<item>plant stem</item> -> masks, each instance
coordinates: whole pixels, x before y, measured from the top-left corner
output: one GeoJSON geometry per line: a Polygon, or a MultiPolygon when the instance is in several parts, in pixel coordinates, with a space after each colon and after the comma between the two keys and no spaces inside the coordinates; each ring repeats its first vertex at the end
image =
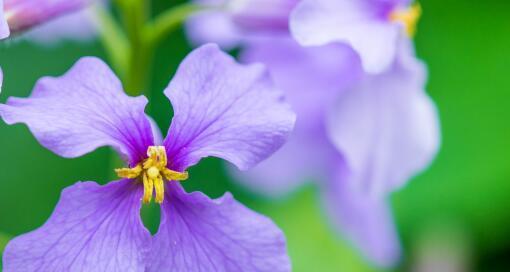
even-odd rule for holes
{"type": "Polygon", "coordinates": [[[103,44],[114,69],[121,78],[126,77],[126,69],[128,65],[129,47],[127,38],[121,28],[111,14],[101,6],[96,6],[95,9],[96,16],[98,19],[100,35],[103,44]]]}
{"type": "Polygon", "coordinates": [[[156,45],[166,36],[177,29],[182,23],[182,22],[192,14],[207,8],[205,6],[192,3],[186,3],[175,7],[166,11],[161,14],[150,23],[146,27],[146,33],[148,33],[148,40],[150,44],[156,45]]]}
{"type": "Polygon", "coordinates": [[[148,77],[149,71],[152,61],[153,49],[148,46],[146,36],[144,29],[148,16],[148,3],[144,0],[118,0],[117,2],[122,15],[128,38],[130,44],[128,62],[124,79],[125,89],[128,94],[133,95],[137,95],[148,92],[148,77]]]}

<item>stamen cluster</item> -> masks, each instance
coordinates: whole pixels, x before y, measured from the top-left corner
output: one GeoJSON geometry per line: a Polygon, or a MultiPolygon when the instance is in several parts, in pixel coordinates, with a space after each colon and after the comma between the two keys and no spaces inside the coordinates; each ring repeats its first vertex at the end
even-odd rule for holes
{"type": "Polygon", "coordinates": [[[188,172],[179,172],[171,170],[167,168],[167,158],[166,151],[164,146],[149,146],[147,153],[148,158],[134,167],[132,168],[121,168],[115,170],[118,176],[122,178],[137,179],[142,181],[144,188],[143,203],[148,204],[151,200],[155,190],[155,202],[161,204],[164,199],[164,180],[171,181],[182,181],[188,178],[188,172]]]}

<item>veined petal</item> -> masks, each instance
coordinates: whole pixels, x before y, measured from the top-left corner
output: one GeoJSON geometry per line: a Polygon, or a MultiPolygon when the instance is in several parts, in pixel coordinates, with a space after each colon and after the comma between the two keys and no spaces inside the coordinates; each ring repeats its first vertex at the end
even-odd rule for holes
{"type": "Polygon", "coordinates": [[[150,235],[141,222],[139,214],[142,192],[141,188],[129,180],[123,180],[102,186],[92,182],[78,183],[64,190],[55,210],[49,220],[40,228],[30,233],[17,237],[8,244],[3,255],[4,272],[61,271],[141,271],[145,271],[145,259],[150,249],[150,235]]]}
{"type": "Polygon", "coordinates": [[[165,91],[174,108],[174,116],[167,137],[164,142],[171,168],[179,171],[198,162],[202,157],[215,156],[228,160],[243,170],[248,169],[269,156],[283,144],[294,125],[295,117],[288,104],[284,101],[282,93],[274,87],[265,69],[259,65],[244,66],[236,63],[233,58],[224,53],[215,45],[206,45],[195,50],[184,60],[170,84],[165,91]]]}
{"type": "Polygon", "coordinates": [[[136,163],[145,157],[147,147],[153,144],[153,138],[150,123],[143,112],[148,99],[142,96],[134,98],[126,95],[123,90],[120,82],[107,65],[97,58],[87,57],[80,60],[63,76],[56,78],[46,77],[39,80],[29,98],[10,98],[5,105],[0,105],[0,114],[7,124],[25,123],[43,146],[64,157],[77,157],[89,152],[101,146],[111,145],[132,163],[136,163]]]}
{"type": "Polygon", "coordinates": [[[322,184],[321,191],[321,199],[325,208],[328,218],[337,231],[349,240],[361,253],[366,258],[371,262],[380,267],[390,267],[396,265],[400,259],[402,253],[400,242],[393,221],[393,217],[385,199],[378,196],[370,196],[350,186],[353,182],[347,180],[355,177],[345,166],[344,161],[338,160],[336,167],[327,183],[322,184]]]}
{"type": "Polygon", "coordinates": [[[378,194],[390,192],[399,188],[409,179],[427,166],[437,153],[440,141],[439,124],[436,107],[433,102],[424,91],[424,67],[415,58],[413,66],[409,59],[405,59],[405,66],[397,65],[390,72],[377,76],[367,76],[358,87],[344,93],[340,98],[328,118],[329,137],[346,159],[349,169],[361,178],[356,179],[358,188],[362,187],[364,191],[378,194]]]}
{"type": "Polygon", "coordinates": [[[212,200],[200,192],[188,194],[179,186],[173,186],[168,192],[162,207],[162,220],[160,228],[153,241],[152,257],[147,271],[155,272],[176,271],[271,271],[279,272],[290,271],[290,263],[287,253],[284,235],[271,220],[248,209],[237,202],[229,193],[216,200],[212,200]]]}
{"type": "Polygon", "coordinates": [[[328,44],[334,42],[341,42],[349,44],[360,55],[363,66],[368,73],[379,73],[386,70],[394,61],[400,33],[400,26],[390,23],[387,17],[389,12],[395,5],[394,1],[354,0],[303,0],[294,10],[291,16],[290,23],[291,32],[300,43],[306,46],[328,44]]]}
{"type": "Polygon", "coordinates": [[[0,39],[3,39],[9,36],[10,35],[10,31],[5,15],[4,4],[4,0],[0,0],[0,39]]]}

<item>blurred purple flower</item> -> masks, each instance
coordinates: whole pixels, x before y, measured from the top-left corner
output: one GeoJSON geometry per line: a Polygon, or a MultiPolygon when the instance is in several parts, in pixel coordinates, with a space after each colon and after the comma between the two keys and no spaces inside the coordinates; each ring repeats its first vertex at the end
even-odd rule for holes
{"type": "Polygon", "coordinates": [[[285,34],[289,32],[289,14],[300,0],[195,0],[195,2],[212,7],[210,9],[191,17],[187,24],[188,35],[194,44],[201,44],[212,41],[219,44],[224,48],[233,48],[243,41],[252,38],[256,38],[260,36],[271,36],[285,34]]]}
{"type": "Polygon", "coordinates": [[[175,113],[167,137],[161,146],[155,146],[150,123],[143,110],[148,100],[144,96],[133,98],[125,95],[118,79],[104,63],[94,58],[83,58],[65,75],[59,78],[43,78],[37,84],[31,97],[27,99],[13,98],[0,107],[0,112],[7,124],[25,122],[42,145],[63,157],[77,157],[104,145],[111,145],[127,159],[130,168],[116,169],[123,179],[101,186],[93,182],[80,182],[64,190],[52,216],[41,228],[12,240],[4,251],[3,262],[5,271],[195,271],[215,269],[221,271],[290,271],[284,235],[269,219],[245,208],[228,194],[217,200],[212,200],[200,192],[188,193],[175,181],[187,178],[186,169],[195,164],[203,157],[214,156],[226,159],[241,169],[248,169],[266,158],[283,144],[294,123],[294,115],[278,90],[274,88],[265,70],[259,65],[241,66],[215,46],[207,45],[192,52],[183,62],[165,92],[173,105],[175,113]],[[144,227],[139,216],[141,201],[150,202],[154,192],[156,202],[161,203],[162,217],[158,233],[153,238],[144,227]]]}
{"type": "MultiPolygon", "coordinates": [[[[267,65],[277,85],[284,90],[298,117],[295,130],[287,144],[270,158],[246,173],[233,172],[239,182],[256,192],[276,197],[289,193],[311,179],[317,182],[321,189],[321,199],[332,223],[341,233],[345,234],[366,257],[379,266],[392,266],[398,261],[401,254],[400,245],[386,197],[427,166],[436,154],[439,146],[439,133],[437,112],[433,103],[425,92],[426,69],[416,58],[411,41],[400,35],[402,25],[396,17],[408,14],[408,1],[361,0],[313,1],[302,0],[293,11],[291,21],[295,29],[293,37],[289,32],[267,30],[255,32],[234,27],[235,22],[230,14],[215,12],[215,20],[227,22],[228,29],[236,29],[235,35],[211,23],[212,13],[206,13],[194,18],[188,29],[193,41],[201,42],[221,37],[221,41],[230,41],[229,46],[241,42],[242,48],[240,57],[243,62],[261,62],[267,65]],[[389,52],[386,67],[377,74],[366,73],[366,56],[359,50],[366,47],[371,54],[374,42],[369,36],[377,34],[377,23],[362,26],[376,26],[368,32],[357,30],[358,20],[339,21],[332,29],[346,29],[368,38],[360,42],[360,48],[353,46],[349,41],[337,42],[332,35],[331,41],[303,47],[303,41],[294,39],[309,18],[302,9],[306,6],[314,3],[327,10],[322,16],[335,16],[336,5],[353,17],[342,16],[337,18],[354,18],[356,13],[365,19],[365,12],[376,10],[394,18],[377,17],[386,28],[394,30],[396,34],[389,52]],[[333,2],[330,10],[326,9],[326,2],[333,2]],[[364,7],[356,12],[356,7],[364,7]]],[[[330,30],[317,27],[311,35],[330,37],[330,30]]],[[[312,7],[308,12],[316,10],[312,7]]]]}
{"type": "Polygon", "coordinates": [[[413,35],[421,10],[418,4],[411,5],[412,0],[302,0],[292,13],[290,20],[290,27],[296,40],[305,46],[312,46],[323,45],[335,42],[348,43],[360,55],[363,66],[366,71],[372,73],[379,73],[387,70],[394,62],[400,38],[405,31],[408,35],[413,35]]]}
{"type": "Polygon", "coordinates": [[[93,9],[92,7],[64,15],[39,26],[34,28],[27,33],[26,37],[32,41],[42,45],[52,46],[64,40],[82,42],[92,41],[98,35],[98,27],[93,9]]]}
{"type": "Polygon", "coordinates": [[[80,9],[94,1],[92,0],[0,0],[0,39],[6,38],[12,33],[24,31],[32,27],[56,18],[60,16],[80,9]]]}
{"type": "Polygon", "coordinates": [[[282,41],[255,42],[246,47],[240,57],[246,62],[260,61],[268,66],[278,86],[285,90],[290,103],[296,111],[298,118],[294,132],[286,145],[271,157],[248,172],[242,173],[232,170],[237,180],[255,192],[277,197],[295,190],[308,180],[315,180],[321,189],[321,199],[330,220],[337,229],[349,238],[362,253],[374,263],[380,266],[393,266],[401,256],[399,241],[386,200],[387,195],[400,187],[409,179],[428,165],[438,151],[439,135],[437,112],[433,103],[423,90],[426,76],[424,66],[416,60],[410,44],[404,42],[398,50],[399,55],[389,71],[379,75],[369,75],[363,72],[358,56],[346,45],[332,44],[327,46],[302,48],[291,39],[282,41]]]}

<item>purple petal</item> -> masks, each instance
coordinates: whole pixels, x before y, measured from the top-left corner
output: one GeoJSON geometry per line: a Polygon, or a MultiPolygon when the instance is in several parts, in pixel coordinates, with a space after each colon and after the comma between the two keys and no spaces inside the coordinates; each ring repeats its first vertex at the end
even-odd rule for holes
{"type": "Polygon", "coordinates": [[[221,51],[214,45],[206,45],[193,51],[183,62],[165,92],[171,101],[174,109],[174,116],[167,137],[164,142],[172,169],[182,170],[196,163],[203,157],[214,156],[228,160],[243,170],[250,168],[269,156],[283,144],[294,125],[295,117],[288,104],[284,102],[281,92],[275,88],[265,69],[259,65],[244,66],[236,63],[234,59],[221,51]]]}
{"type": "Polygon", "coordinates": [[[278,87],[282,88],[298,116],[296,127],[287,143],[273,155],[248,171],[231,170],[237,181],[246,186],[252,191],[273,197],[278,197],[289,193],[306,182],[323,176],[330,154],[335,151],[329,143],[329,139],[325,135],[323,124],[325,110],[345,88],[353,83],[361,72],[360,66],[356,56],[349,47],[336,45],[304,48],[288,37],[279,39],[261,40],[252,43],[244,49],[241,58],[244,62],[262,62],[267,66],[278,87]]]}
{"type": "Polygon", "coordinates": [[[406,67],[397,66],[387,73],[377,76],[367,76],[358,87],[344,93],[329,116],[328,125],[330,138],[344,156],[350,169],[359,177],[357,186],[376,194],[390,192],[402,186],[409,179],[427,166],[438,151],[440,139],[437,111],[432,101],[424,91],[424,67],[416,59],[413,66],[407,59],[406,67]]]}
{"type": "Polygon", "coordinates": [[[284,235],[271,220],[248,209],[237,202],[229,193],[216,200],[212,200],[200,192],[188,194],[179,186],[173,186],[168,192],[162,207],[162,220],[159,231],[154,238],[152,256],[148,271],[271,271],[290,271],[290,263],[287,253],[284,235]]]}
{"type": "Polygon", "coordinates": [[[4,13],[5,13],[3,6],[4,6],[4,0],[0,0],[0,39],[2,39],[7,38],[10,34],[10,30],[4,13]]]}
{"type": "Polygon", "coordinates": [[[209,42],[217,43],[223,48],[230,49],[253,38],[271,36],[288,35],[288,30],[289,14],[296,5],[299,0],[200,0],[194,2],[217,7],[210,10],[196,14],[189,19],[187,23],[187,33],[193,43],[200,45],[209,42]]]}
{"type": "Polygon", "coordinates": [[[385,1],[355,0],[303,0],[294,10],[291,16],[290,27],[295,38],[302,44],[307,46],[328,44],[334,42],[341,42],[349,44],[360,56],[365,70],[371,73],[379,73],[387,69],[394,61],[401,29],[399,25],[390,22],[388,18],[389,13],[395,5],[391,2],[385,1]]]}
{"type": "Polygon", "coordinates": [[[348,181],[348,179],[354,178],[341,160],[337,160],[337,167],[328,183],[324,184],[321,191],[321,199],[324,205],[328,218],[336,229],[343,235],[371,262],[380,267],[390,267],[397,264],[401,255],[401,249],[399,239],[393,222],[393,218],[388,205],[384,199],[370,196],[353,188],[348,185],[353,183],[348,181]]]}
{"type": "Polygon", "coordinates": [[[241,60],[248,63],[261,62],[267,67],[276,85],[284,91],[286,97],[298,116],[298,123],[305,127],[316,127],[318,120],[323,119],[324,109],[329,107],[332,101],[348,87],[361,78],[362,71],[358,57],[349,47],[337,44],[333,45],[316,47],[302,47],[290,37],[285,37],[276,39],[259,39],[250,43],[243,51],[241,55],[241,60]]]}
{"type": "Polygon", "coordinates": [[[152,132],[154,140],[154,145],[160,146],[161,145],[162,145],[164,139],[162,133],[162,132],[155,120],[151,117],[147,115],[147,119],[150,121],[151,127],[152,132]]]}
{"type": "Polygon", "coordinates": [[[186,32],[192,44],[201,45],[210,42],[218,43],[223,49],[231,49],[237,46],[243,38],[241,31],[236,27],[225,12],[216,11],[208,11],[206,12],[201,12],[194,15],[189,18],[186,23],[186,32]]]}
{"type": "Polygon", "coordinates": [[[64,190],[55,210],[49,220],[40,228],[30,233],[17,237],[8,244],[3,255],[4,272],[59,271],[145,271],[145,261],[150,248],[150,234],[144,227],[140,219],[139,213],[142,193],[141,187],[135,184],[130,180],[122,180],[102,186],[92,182],[78,183],[64,190]]]}
{"type": "Polygon", "coordinates": [[[288,33],[289,16],[294,7],[295,7],[300,0],[234,0],[229,2],[229,7],[230,15],[234,23],[246,32],[259,33],[267,32],[280,33],[288,33]]]}
{"type": "Polygon", "coordinates": [[[129,97],[124,93],[120,82],[106,64],[96,58],[89,57],[80,59],[64,76],[56,78],[47,77],[39,79],[30,98],[10,98],[6,105],[0,105],[0,114],[7,124],[26,123],[35,136],[43,146],[64,157],[77,157],[105,145],[111,145],[134,164],[146,157],[147,147],[153,144],[153,140],[150,124],[144,113],[144,108],[147,102],[145,97],[129,97]]]}
{"type": "Polygon", "coordinates": [[[69,40],[83,42],[92,41],[97,35],[98,29],[98,25],[94,22],[95,18],[94,10],[92,8],[88,8],[59,17],[32,30],[27,33],[29,39],[43,45],[52,46],[63,40],[69,40]]]}
{"type": "Polygon", "coordinates": [[[4,0],[4,13],[9,13],[9,17],[8,22],[10,30],[14,32],[19,32],[53,19],[65,14],[81,9],[95,0],[4,0]]]}
{"type": "Polygon", "coordinates": [[[323,170],[327,162],[328,155],[332,149],[322,141],[326,137],[321,138],[314,130],[310,131],[309,129],[304,130],[300,128],[298,120],[297,127],[285,145],[271,156],[254,167],[247,171],[240,171],[233,168],[229,168],[230,173],[235,177],[235,181],[243,185],[251,191],[256,193],[275,198],[286,195],[300,187],[306,183],[323,175],[323,170]]]}

